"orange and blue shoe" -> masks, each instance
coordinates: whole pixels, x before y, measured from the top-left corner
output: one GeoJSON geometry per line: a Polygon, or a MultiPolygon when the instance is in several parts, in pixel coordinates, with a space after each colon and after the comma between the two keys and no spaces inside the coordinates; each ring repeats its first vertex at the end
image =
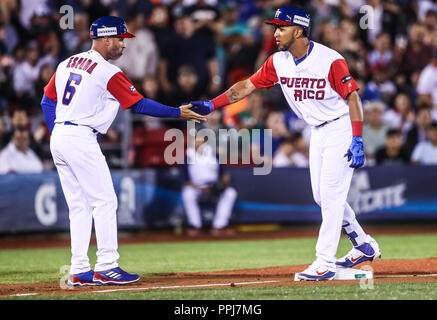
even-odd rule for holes
{"type": "Polygon", "coordinates": [[[313,281],[332,280],[335,276],[336,272],[331,268],[315,263],[311,264],[306,270],[297,274],[297,278],[300,280],[311,281],[313,281]]]}
{"type": "Polygon", "coordinates": [[[381,252],[377,243],[372,237],[368,237],[368,241],[359,246],[353,247],[345,256],[335,262],[336,266],[346,268],[350,268],[355,266],[363,262],[368,261],[372,261],[376,259],[381,257],[381,252]]]}
{"type": "Polygon", "coordinates": [[[85,272],[76,274],[72,274],[69,276],[68,283],[69,286],[77,286],[75,287],[82,286],[93,286],[97,284],[93,281],[94,273],[91,269],[90,271],[85,272]]]}
{"type": "Polygon", "coordinates": [[[140,276],[135,274],[131,274],[125,271],[118,267],[104,271],[94,272],[93,281],[98,284],[103,285],[119,285],[130,284],[139,281],[140,276]]]}

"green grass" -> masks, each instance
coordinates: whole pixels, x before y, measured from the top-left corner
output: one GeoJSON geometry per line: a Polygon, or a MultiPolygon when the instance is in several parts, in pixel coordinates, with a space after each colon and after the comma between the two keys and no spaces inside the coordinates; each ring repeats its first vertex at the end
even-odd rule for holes
{"type": "MultiPolygon", "coordinates": [[[[252,268],[259,268],[271,266],[285,266],[311,263],[315,257],[316,238],[234,241],[134,244],[119,246],[120,257],[119,262],[121,266],[131,272],[138,273],[144,276],[158,275],[173,272],[203,272],[252,268]]],[[[0,283],[58,282],[61,276],[60,271],[61,266],[69,264],[70,254],[69,248],[54,248],[50,249],[0,250],[0,283]]],[[[177,299],[181,298],[194,299],[216,299],[225,299],[233,294],[240,293],[242,298],[247,299],[255,298],[266,299],[270,296],[280,299],[287,297],[291,299],[305,298],[307,293],[313,295],[309,290],[317,290],[321,300],[326,295],[332,295],[332,287],[312,286],[298,289],[293,287],[283,288],[245,288],[182,290],[155,290],[151,292],[119,294],[121,299],[177,299]],[[271,290],[277,293],[272,294],[271,290]]],[[[380,245],[384,259],[408,259],[437,257],[437,235],[425,235],[379,236],[375,237],[380,245]]],[[[355,292],[357,286],[343,286],[335,288],[334,292],[351,294],[348,290],[354,291],[358,299],[367,294],[370,299],[377,299],[384,296],[384,288],[391,290],[390,284],[378,284],[378,289],[367,293],[362,290],[355,292]]],[[[401,299],[403,292],[414,293],[416,297],[428,296],[435,297],[436,292],[435,285],[431,294],[424,294],[427,284],[403,284],[405,291],[400,290],[396,297],[401,299]]],[[[349,242],[343,238],[340,243],[338,257],[346,253],[350,248],[349,242]]],[[[89,254],[92,266],[95,262],[96,247],[91,247],[89,254]]],[[[102,295],[84,297],[103,299],[102,295]]],[[[116,295],[107,294],[104,298],[110,298],[116,295]]]]}
{"type": "Polygon", "coordinates": [[[7,298],[10,299],[33,300],[37,299],[52,300],[139,300],[250,300],[437,300],[437,287],[435,283],[425,283],[380,283],[374,284],[373,289],[362,289],[359,284],[353,285],[328,286],[324,285],[276,287],[264,287],[250,288],[246,287],[215,289],[192,289],[176,290],[170,289],[164,290],[158,289],[145,292],[132,292],[116,293],[94,294],[70,295],[36,296],[7,298]]]}

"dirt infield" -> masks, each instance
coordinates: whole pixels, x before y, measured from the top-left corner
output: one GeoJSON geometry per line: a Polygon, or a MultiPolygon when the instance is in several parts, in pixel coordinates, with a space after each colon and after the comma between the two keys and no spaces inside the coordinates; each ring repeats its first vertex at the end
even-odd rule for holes
{"type": "MultiPolygon", "coordinates": [[[[273,267],[258,269],[248,269],[203,273],[174,273],[143,278],[137,283],[127,286],[103,286],[62,289],[59,283],[43,283],[0,285],[0,297],[15,296],[81,294],[92,293],[96,294],[112,292],[129,291],[133,292],[163,289],[224,288],[245,286],[252,287],[281,286],[297,286],[314,285],[314,282],[294,282],[294,274],[305,269],[306,265],[301,266],[281,267],[273,267]]],[[[437,282],[437,258],[427,258],[429,259],[406,260],[383,260],[375,261],[371,265],[374,270],[374,283],[397,282],[437,282]]],[[[317,282],[316,285],[343,285],[360,283],[358,280],[348,281],[333,280],[329,281],[317,282]]]]}
{"type": "MultiPolygon", "coordinates": [[[[163,231],[143,232],[124,234],[119,234],[119,244],[149,243],[164,242],[212,241],[229,240],[245,240],[268,239],[301,238],[299,237],[317,237],[320,226],[299,226],[273,231],[237,232],[234,236],[216,237],[212,236],[206,232],[196,237],[191,237],[183,235],[177,235],[172,232],[167,230],[163,231]]],[[[41,235],[13,236],[6,236],[0,237],[0,250],[11,249],[53,248],[58,247],[69,247],[70,244],[69,235],[65,233],[63,234],[41,235]]],[[[418,234],[437,234],[437,224],[410,226],[370,226],[366,227],[366,232],[372,235],[395,235],[418,234]]],[[[97,245],[94,236],[91,240],[91,245],[97,245]]]]}
{"type": "MultiPolygon", "coordinates": [[[[98,294],[107,292],[128,291],[148,291],[158,289],[219,288],[247,286],[254,287],[279,286],[297,286],[314,285],[314,282],[294,282],[294,274],[305,269],[306,265],[301,266],[277,267],[197,273],[174,273],[148,277],[143,277],[137,284],[126,286],[103,286],[62,289],[59,283],[35,283],[0,285],[0,297],[15,296],[79,294],[91,293],[98,294]]],[[[310,226],[267,232],[254,232],[238,233],[232,237],[218,238],[205,234],[195,238],[177,235],[167,232],[142,233],[134,235],[121,235],[119,244],[140,243],[197,241],[265,239],[273,239],[300,237],[312,237],[317,236],[318,229],[310,226]]],[[[427,258],[429,259],[405,260],[379,260],[370,264],[374,271],[374,283],[395,282],[437,282],[437,258],[427,258]]],[[[0,242],[0,249],[13,249],[57,247],[69,247],[69,235],[52,235],[50,236],[34,236],[2,238],[0,242]]],[[[366,227],[367,231],[372,235],[391,234],[416,234],[437,233],[437,225],[427,225],[429,226],[366,227]]],[[[360,281],[333,281],[317,282],[317,285],[338,285],[355,284],[360,281]]]]}

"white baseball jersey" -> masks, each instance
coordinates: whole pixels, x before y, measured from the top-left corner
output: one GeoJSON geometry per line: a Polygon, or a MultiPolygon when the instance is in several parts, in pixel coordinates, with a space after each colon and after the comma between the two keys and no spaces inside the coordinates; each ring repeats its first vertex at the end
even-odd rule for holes
{"type": "Polygon", "coordinates": [[[194,184],[201,186],[205,186],[211,183],[213,183],[219,180],[219,172],[220,168],[219,163],[214,152],[210,146],[206,144],[201,146],[201,150],[197,150],[197,151],[193,148],[187,148],[187,159],[188,173],[190,181],[194,184]]]}
{"type": "Polygon", "coordinates": [[[124,110],[128,108],[140,100],[143,96],[138,93],[130,81],[118,67],[110,63],[103,58],[101,54],[94,50],[90,50],[70,57],[59,64],[57,68],[56,72],[44,90],[46,96],[52,100],[57,101],[55,123],[63,123],[68,121],[79,125],[88,126],[102,133],[106,133],[117,114],[120,104],[124,110]]]}
{"type": "Polygon", "coordinates": [[[292,54],[288,51],[277,52],[270,56],[259,70],[249,78],[257,88],[269,88],[276,84],[279,84],[290,107],[298,116],[312,126],[317,126],[327,121],[333,120],[341,116],[349,113],[349,108],[345,100],[348,94],[360,88],[350,74],[345,59],[337,52],[321,44],[312,41],[308,55],[301,59],[300,63],[296,64],[292,54]]]}
{"type": "Polygon", "coordinates": [[[437,64],[428,64],[422,71],[419,77],[417,85],[417,90],[418,94],[429,95],[431,96],[433,104],[437,106],[437,81],[436,77],[437,69],[437,64]]]}

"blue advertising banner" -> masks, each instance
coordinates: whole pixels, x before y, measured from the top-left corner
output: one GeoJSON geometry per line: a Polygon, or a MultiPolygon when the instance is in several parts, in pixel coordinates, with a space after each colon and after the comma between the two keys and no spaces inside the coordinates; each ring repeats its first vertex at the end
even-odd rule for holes
{"type": "MultiPolygon", "coordinates": [[[[437,166],[384,166],[358,169],[354,174],[348,198],[349,204],[354,208],[360,221],[437,220],[437,166]]],[[[253,175],[253,168],[243,167],[229,167],[238,197],[231,220],[232,224],[271,223],[321,222],[320,209],[313,200],[309,173],[308,169],[294,168],[274,168],[270,174],[257,176],[253,175]]],[[[157,228],[166,228],[182,224],[185,220],[180,191],[183,183],[181,170],[176,167],[165,169],[154,169],[119,171],[112,171],[113,182],[118,199],[118,223],[120,229],[157,228]]],[[[56,171],[41,174],[9,175],[0,175],[0,233],[8,233],[42,231],[65,231],[69,229],[68,210],[56,171]]]]}

